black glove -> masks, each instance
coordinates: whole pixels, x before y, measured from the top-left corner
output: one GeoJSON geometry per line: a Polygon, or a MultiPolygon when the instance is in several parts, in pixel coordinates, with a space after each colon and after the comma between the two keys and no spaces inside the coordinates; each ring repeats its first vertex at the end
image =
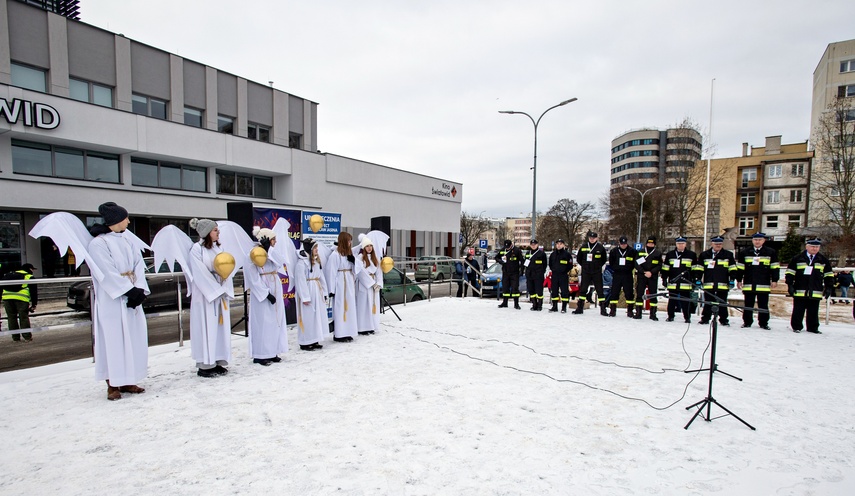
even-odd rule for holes
{"type": "Polygon", "coordinates": [[[789,285],[788,286],[787,291],[789,296],[791,297],[794,296],[794,290],[793,286],[789,285]]]}
{"type": "Polygon", "coordinates": [[[833,288],[829,288],[827,286],[823,292],[823,297],[826,299],[833,295],[833,288]]]}
{"type": "Polygon", "coordinates": [[[334,294],[334,293],[329,293],[329,295],[328,295],[331,300],[335,295],[334,294]]]}
{"type": "Polygon", "coordinates": [[[266,298],[271,304],[275,304],[276,303],[276,299],[274,295],[272,294],[268,294],[266,298]]]}
{"type": "Polygon", "coordinates": [[[347,260],[353,264],[355,264],[355,257],[351,254],[350,254],[346,256],[347,260]]]}
{"type": "Polygon", "coordinates": [[[146,298],[146,296],[143,289],[134,287],[125,293],[127,300],[126,306],[129,308],[135,308],[143,303],[146,298]]]}
{"type": "Polygon", "coordinates": [[[260,246],[266,251],[268,251],[270,247],[271,243],[271,242],[270,238],[264,236],[259,239],[260,246]]]}

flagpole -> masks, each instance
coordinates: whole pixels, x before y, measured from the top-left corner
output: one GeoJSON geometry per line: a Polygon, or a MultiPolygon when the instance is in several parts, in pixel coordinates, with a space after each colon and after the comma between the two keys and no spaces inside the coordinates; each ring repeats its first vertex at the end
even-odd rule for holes
{"type": "Polygon", "coordinates": [[[706,242],[708,225],[708,219],[710,195],[710,182],[711,166],[712,144],[712,132],[714,86],[715,77],[711,81],[710,111],[708,141],[708,150],[706,176],[706,195],[705,202],[704,225],[701,242],[702,247],[706,246],[706,242]]]}

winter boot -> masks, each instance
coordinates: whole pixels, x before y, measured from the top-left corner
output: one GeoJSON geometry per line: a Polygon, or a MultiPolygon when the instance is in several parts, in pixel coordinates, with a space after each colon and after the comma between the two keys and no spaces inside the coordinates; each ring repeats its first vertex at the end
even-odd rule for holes
{"type": "Polygon", "coordinates": [[[609,312],[606,310],[606,306],[607,306],[606,302],[602,302],[601,304],[600,302],[600,315],[603,316],[609,316],[609,312]]]}
{"type": "Polygon", "coordinates": [[[508,298],[506,297],[504,297],[502,303],[498,305],[498,308],[507,308],[508,306],[508,298]]]}
{"type": "Polygon", "coordinates": [[[121,399],[122,397],[118,387],[114,387],[109,384],[109,381],[106,381],[108,386],[108,390],[107,399],[113,401],[121,399]]]}
{"type": "Polygon", "coordinates": [[[650,312],[649,317],[650,320],[657,321],[659,320],[656,315],[657,309],[655,308],[651,308],[650,312]]]}
{"type": "Polygon", "coordinates": [[[615,304],[611,304],[610,306],[610,310],[608,314],[609,317],[616,317],[616,313],[617,305],[615,304]]]}
{"type": "Polygon", "coordinates": [[[519,304],[519,300],[518,296],[513,298],[514,302],[514,309],[520,310],[521,308],[519,304]]]}
{"type": "Polygon", "coordinates": [[[558,306],[557,308],[558,303],[557,300],[554,300],[553,299],[551,309],[550,307],[549,312],[557,312],[558,310],[558,306]]]}
{"type": "Polygon", "coordinates": [[[568,304],[565,300],[562,304],[561,313],[566,313],[567,309],[567,306],[568,304]]]}
{"type": "Polygon", "coordinates": [[[633,318],[636,319],[641,319],[642,317],[642,306],[640,305],[636,305],[635,310],[635,314],[633,318]]]}
{"type": "Polygon", "coordinates": [[[584,309],[585,301],[580,299],[577,303],[577,308],[572,312],[575,314],[583,314],[584,309]]]}
{"type": "Polygon", "coordinates": [[[628,318],[633,318],[634,316],[634,305],[628,304],[627,307],[627,314],[626,314],[628,318]]]}

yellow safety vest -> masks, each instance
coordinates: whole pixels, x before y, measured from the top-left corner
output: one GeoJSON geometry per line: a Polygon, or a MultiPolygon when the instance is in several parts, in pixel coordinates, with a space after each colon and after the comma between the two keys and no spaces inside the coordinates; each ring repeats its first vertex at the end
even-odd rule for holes
{"type": "MultiPolygon", "coordinates": [[[[22,289],[19,291],[13,291],[6,289],[3,290],[2,295],[2,300],[18,300],[26,302],[30,302],[30,293],[29,288],[27,284],[22,284],[22,289]]],[[[33,277],[31,273],[21,270],[15,272],[24,275],[24,280],[27,280],[33,277]]]]}

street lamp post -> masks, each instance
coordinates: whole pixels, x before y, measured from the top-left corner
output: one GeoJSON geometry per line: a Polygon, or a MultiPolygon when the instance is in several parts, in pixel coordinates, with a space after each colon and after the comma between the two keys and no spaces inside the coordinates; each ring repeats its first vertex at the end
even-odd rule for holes
{"type": "Polygon", "coordinates": [[[534,147],[533,172],[532,215],[531,237],[534,238],[536,230],[536,185],[537,171],[536,167],[537,161],[537,131],[539,123],[543,116],[552,109],[571,103],[577,100],[575,97],[564,101],[545,110],[536,121],[532,116],[525,112],[513,111],[499,111],[499,113],[506,114],[521,114],[527,116],[531,121],[534,127],[534,147]]]}
{"type": "Polygon", "coordinates": [[[637,242],[640,243],[641,237],[641,228],[643,216],[643,204],[644,196],[649,192],[655,190],[664,188],[664,186],[659,186],[648,189],[642,192],[642,191],[636,188],[628,186],[624,186],[625,189],[633,190],[637,192],[641,195],[641,199],[639,213],[639,217],[637,237],[637,242]]]}

